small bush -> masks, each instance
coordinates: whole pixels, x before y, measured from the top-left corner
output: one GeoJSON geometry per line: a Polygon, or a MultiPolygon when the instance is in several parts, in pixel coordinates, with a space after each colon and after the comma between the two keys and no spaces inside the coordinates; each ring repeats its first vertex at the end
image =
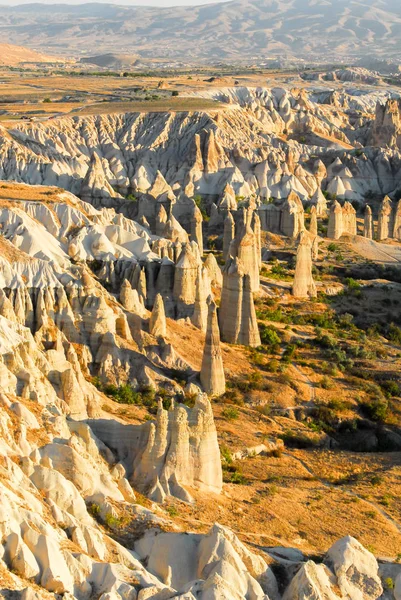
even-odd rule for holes
{"type": "Polygon", "coordinates": [[[166,507],[166,511],[169,515],[171,517],[176,517],[179,515],[179,511],[178,510],[175,506],[171,505],[166,507]]]}
{"type": "Polygon", "coordinates": [[[239,417],[239,413],[237,409],[230,407],[226,407],[228,408],[223,409],[222,414],[223,417],[228,420],[237,420],[239,417]]]}
{"type": "Polygon", "coordinates": [[[262,345],[267,347],[268,351],[272,353],[277,353],[280,347],[281,340],[276,330],[269,326],[263,324],[259,326],[262,345]]]}
{"type": "Polygon", "coordinates": [[[362,411],[367,417],[374,421],[379,422],[385,422],[388,414],[388,404],[387,400],[374,398],[364,402],[360,404],[362,411]]]}

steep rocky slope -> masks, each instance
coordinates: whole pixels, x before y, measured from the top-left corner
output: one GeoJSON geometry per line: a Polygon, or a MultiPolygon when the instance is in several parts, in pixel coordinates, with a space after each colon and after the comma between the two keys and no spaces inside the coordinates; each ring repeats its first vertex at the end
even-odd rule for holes
{"type": "Polygon", "coordinates": [[[154,219],[156,209],[150,198],[173,201],[175,216],[189,215],[191,204],[188,199],[199,193],[218,202],[228,184],[233,190],[234,195],[246,197],[253,194],[263,199],[284,198],[293,190],[305,201],[320,189],[350,200],[363,200],[367,193],[384,194],[393,192],[398,188],[400,163],[397,149],[371,148],[368,143],[376,144],[371,132],[376,129],[374,111],[380,96],[367,94],[344,95],[310,92],[303,90],[232,88],[204,93],[209,97],[227,103],[227,109],[216,112],[178,113],[144,113],[64,118],[42,123],[20,124],[9,130],[1,129],[0,174],[1,178],[33,184],[58,185],[94,203],[122,208],[120,200],[132,192],[140,202],[124,204],[123,210],[129,215],[154,219]]]}

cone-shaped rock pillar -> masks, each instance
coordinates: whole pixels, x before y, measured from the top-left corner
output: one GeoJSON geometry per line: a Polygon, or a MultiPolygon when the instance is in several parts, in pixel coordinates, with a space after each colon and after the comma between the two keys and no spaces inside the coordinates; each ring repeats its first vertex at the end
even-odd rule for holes
{"type": "Polygon", "coordinates": [[[312,247],[313,239],[306,233],[301,233],[297,252],[295,273],[292,291],[293,295],[298,298],[316,297],[316,288],[312,274],[312,247]]]}
{"type": "Polygon", "coordinates": [[[260,339],[253,299],[249,274],[247,274],[241,261],[237,258],[230,258],[226,264],[223,275],[223,285],[219,315],[219,321],[222,340],[229,343],[256,346],[260,345],[260,339]]]}
{"type": "Polygon", "coordinates": [[[193,214],[191,218],[191,241],[195,241],[198,246],[200,255],[203,256],[203,234],[202,227],[203,219],[202,214],[199,208],[195,205],[193,214]]]}
{"type": "Polygon", "coordinates": [[[309,231],[311,235],[316,236],[317,236],[318,232],[317,223],[317,214],[316,207],[312,206],[310,214],[310,222],[309,231]]]}
{"type": "Polygon", "coordinates": [[[235,224],[234,219],[230,211],[228,211],[227,215],[224,221],[223,245],[223,257],[226,262],[229,255],[230,244],[233,240],[235,236],[235,224]]]}
{"type": "Polygon", "coordinates": [[[373,223],[372,212],[371,208],[368,204],[365,209],[364,218],[364,228],[363,233],[364,237],[368,238],[369,239],[373,239],[373,223]]]}
{"type": "Polygon", "coordinates": [[[210,295],[208,301],[208,307],[207,328],[200,378],[203,389],[206,393],[213,396],[222,395],[225,391],[225,378],[223,366],[222,354],[220,344],[220,335],[217,317],[216,306],[210,295]]]}
{"type": "Polygon", "coordinates": [[[392,203],[389,197],[387,195],[383,200],[381,204],[378,217],[377,238],[380,241],[388,239],[392,235],[393,231],[392,214],[392,203]]]}
{"type": "Polygon", "coordinates": [[[206,294],[203,275],[202,271],[202,267],[198,267],[198,275],[196,281],[196,293],[195,298],[194,311],[191,320],[194,326],[202,331],[206,330],[208,310],[208,307],[206,299],[206,294]]]}
{"type": "Polygon", "coordinates": [[[149,322],[149,333],[156,337],[166,337],[166,320],[164,304],[161,294],[157,294],[151,315],[149,322]]]}
{"type": "Polygon", "coordinates": [[[342,207],[336,199],[332,204],[330,208],[327,236],[330,239],[338,239],[342,236],[343,230],[343,214],[342,207]]]}

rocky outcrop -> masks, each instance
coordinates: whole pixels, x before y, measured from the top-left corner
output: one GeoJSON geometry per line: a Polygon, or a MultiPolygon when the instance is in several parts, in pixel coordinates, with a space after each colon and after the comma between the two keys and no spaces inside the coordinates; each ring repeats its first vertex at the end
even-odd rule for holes
{"type": "Polygon", "coordinates": [[[363,233],[364,237],[368,238],[369,239],[373,239],[373,220],[371,207],[368,204],[365,209],[364,218],[364,224],[363,233]]]}
{"type": "Polygon", "coordinates": [[[401,239],[401,201],[398,201],[394,216],[393,237],[395,239],[400,241],[401,239]]]}
{"type": "Polygon", "coordinates": [[[330,208],[330,210],[327,237],[330,239],[338,239],[343,235],[347,234],[350,235],[357,235],[356,211],[350,202],[345,202],[343,206],[336,200],[334,200],[330,208]]]}
{"type": "Polygon", "coordinates": [[[317,217],[321,218],[327,216],[327,201],[319,186],[314,194],[311,199],[311,203],[315,208],[317,217]]]}
{"type": "Polygon", "coordinates": [[[212,396],[218,396],[224,394],[225,390],[225,378],[223,366],[222,354],[220,346],[220,335],[218,323],[216,305],[210,296],[208,299],[208,311],[206,335],[200,376],[200,380],[203,388],[206,393],[212,396]]]}
{"type": "Polygon", "coordinates": [[[382,241],[392,237],[393,227],[394,229],[393,220],[393,210],[392,203],[389,197],[387,195],[383,200],[380,207],[378,217],[377,233],[377,237],[378,241],[382,241]]]}
{"type": "Polygon", "coordinates": [[[190,316],[193,311],[193,306],[195,302],[196,290],[196,283],[198,272],[199,263],[189,244],[184,244],[181,255],[175,267],[174,278],[174,299],[177,305],[177,313],[179,317],[183,317],[190,316]]]}
{"type": "Polygon", "coordinates": [[[232,259],[232,258],[227,261],[223,274],[223,284],[220,308],[219,311],[219,322],[221,337],[223,341],[234,344],[241,344],[255,347],[260,345],[260,337],[257,322],[251,286],[250,276],[246,273],[242,263],[238,258],[232,259]]]}
{"type": "Polygon", "coordinates": [[[195,205],[193,214],[191,220],[191,241],[195,241],[197,243],[201,257],[203,254],[203,233],[202,229],[203,217],[201,212],[199,208],[195,205]]]}
{"type": "Polygon", "coordinates": [[[284,593],[283,600],[300,600],[307,597],[311,597],[321,600],[339,600],[343,598],[359,598],[369,600],[378,600],[381,596],[383,589],[378,573],[378,564],[373,555],[369,552],[355,539],[351,537],[345,537],[334,544],[325,557],[323,564],[317,564],[311,560],[303,564],[284,593]]]}
{"type": "Polygon", "coordinates": [[[206,396],[198,396],[193,409],[189,409],[183,405],[173,405],[169,411],[164,410],[160,400],[156,421],[142,426],[141,436],[143,447],[136,450],[133,462],[133,480],[138,488],[145,491],[152,499],[161,502],[170,494],[188,502],[191,498],[187,488],[196,487],[209,491],[220,492],[222,487],[222,476],[220,456],[212,410],[209,402],[206,396]]]}
{"type": "Polygon", "coordinates": [[[156,337],[165,337],[167,332],[165,311],[164,307],[164,303],[161,294],[157,294],[149,322],[149,333],[156,337]]]}
{"type": "Polygon", "coordinates": [[[317,214],[316,207],[312,206],[310,214],[310,218],[309,233],[313,236],[317,236],[318,232],[317,219],[317,214]]]}
{"type": "Polygon", "coordinates": [[[223,240],[223,260],[227,260],[230,250],[230,246],[235,237],[235,222],[233,217],[230,211],[228,211],[227,215],[224,221],[223,240]]]}
{"type": "Polygon", "coordinates": [[[241,262],[246,274],[248,274],[250,278],[251,290],[255,292],[259,291],[260,285],[259,268],[261,259],[260,254],[260,242],[251,227],[250,223],[252,220],[252,210],[249,215],[245,214],[245,220],[238,233],[236,237],[231,244],[229,251],[230,256],[234,258],[237,257],[241,262]]]}
{"type": "Polygon", "coordinates": [[[343,213],[342,208],[339,202],[336,199],[332,204],[330,208],[328,227],[327,236],[330,239],[338,239],[342,236],[343,232],[343,213]]]}
{"type": "Polygon", "coordinates": [[[305,229],[304,222],[304,211],[302,203],[299,197],[295,192],[291,192],[283,205],[282,209],[281,224],[280,228],[283,234],[283,235],[294,238],[302,231],[305,229]]]}
{"type": "Polygon", "coordinates": [[[373,124],[369,141],[371,145],[382,147],[386,146],[394,148],[401,148],[401,104],[399,99],[388,99],[385,104],[377,103],[375,117],[373,124]]]}
{"type": "Polygon", "coordinates": [[[307,232],[303,232],[300,236],[299,241],[296,258],[296,263],[294,279],[292,290],[294,297],[300,298],[317,297],[316,286],[312,274],[312,249],[313,239],[307,232]]]}

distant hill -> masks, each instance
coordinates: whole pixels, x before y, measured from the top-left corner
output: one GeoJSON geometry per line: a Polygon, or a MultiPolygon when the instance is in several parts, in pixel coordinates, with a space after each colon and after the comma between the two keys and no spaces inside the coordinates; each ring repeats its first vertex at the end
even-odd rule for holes
{"type": "Polygon", "coordinates": [[[122,69],[131,67],[135,65],[138,60],[138,56],[121,54],[108,53],[96,56],[86,57],[80,59],[80,63],[89,64],[101,67],[112,69],[122,69]]]}
{"type": "Polygon", "coordinates": [[[43,63],[56,62],[60,60],[59,58],[52,57],[21,46],[0,43],[0,65],[11,66],[16,66],[25,63],[43,63]]]}
{"type": "Polygon", "coordinates": [[[232,61],[240,58],[254,62],[262,58],[277,56],[281,58],[301,57],[325,60],[360,58],[367,55],[382,58],[400,57],[401,48],[401,2],[397,0],[286,0],[234,0],[230,2],[188,7],[183,6],[170,8],[131,6],[119,6],[108,4],[56,5],[32,4],[0,8],[0,31],[2,39],[15,43],[28,45],[83,55],[94,51],[98,54],[137,54],[145,58],[158,57],[166,59],[232,61]]]}

